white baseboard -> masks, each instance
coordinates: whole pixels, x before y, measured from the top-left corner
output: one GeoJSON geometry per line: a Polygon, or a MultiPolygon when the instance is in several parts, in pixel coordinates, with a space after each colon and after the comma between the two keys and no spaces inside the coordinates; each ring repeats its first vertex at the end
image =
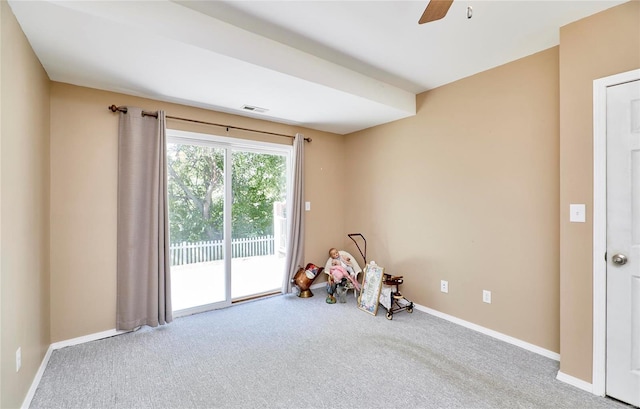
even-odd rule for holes
{"type": "MultiPolygon", "coordinates": [[[[554,360],[560,361],[560,354],[554,352],[526,342],[509,336],[480,326],[449,315],[420,305],[416,304],[415,309],[419,310],[438,317],[459,325],[472,329],[500,340],[520,347],[530,351],[554,360]]],[[[605,396],[596,392],[592,384],[583,380],[574,377],[558,371],[556,379],[590,393],[600,396],[605,396]]]]}
{"type": "Polygon", "coordinates": [[[21,409],[28,409],[35,394],[37,388],[43,375],[51,355],[53,349],[50,345],[45,355],[35,376],[22,404],[21,409]]]}
{"type": "Polygon", "coordinates": [[[130,331],[120,331],[114,329],[105,331],[71,339],[54,343],[50,345],[43,359],[21,406],[22,409],[28,409],[47,366],[52,353],[55,350],[92,341],[106,338],[125,333],[130,331]]]}
{"type": "Polygon", "coordinates": [[[560,354],[540,347],[501,333],[455,317],[429,308],[415,303],[415,309],[422,311],[462,326],[479,332],[492,337],[508,343],[557,361],[560,361],[560,354]]]}
{"type": "MultiPolygon", "coordinates": [[[[557,361],[560,361],[560,354],[495,331],[418,304],[414,304],[415,309],[487,335],[557,361]]],[[[51,355],[52,351],[62,348],[118,335],[125,333],[130,331],[120,331],[113,329],[105,331],[58,342],[51,344],[42,362],[22,405],[23,409],[29,408],[34,395],[51,355]]],[[[586,391],[593,393],[593,389],[591,384],[558,371],[557,379],[586,391]]],[[[321,282],[312,285],[310,289],[317,289],[326,287],[326,282],[321,282]]]]}
{"type": "MultiPolygon", "coordinates": [[[[309,289],[317,289],[321,288],[326,287],[326,281],[322,282],[321,282],[313,284],[310,287],[309,285],[309,289]]],[[[292,287],[289,293],[287,294],[295,294],[297,293],[296,288],[296,286],[292,286],[292,287]]]]}
{"type": "Polygon", "coordinates": [[[566,374],[559,371],[558,372],[556,379],[590,393],[594,393],[592,384],[585,381],[566,374]]]}
{"type": "Polygon", "coordinates": [[[76,345],[101,339],[107,338],[118,335],[126,333],[131,331],[122,331],[113,329],[111,330],[104,331],[97,333],[91,334],[63,341],[58,342],[51,344],[50,349],[55,350],[70,346],[76,345]]]}
{"type": "Polygon", "coordinates": [[[326,284],[326,280],[325,282],[321,282],[314,284],[309,287],[311,289],[326,288],[327,282],[326,284]]]}

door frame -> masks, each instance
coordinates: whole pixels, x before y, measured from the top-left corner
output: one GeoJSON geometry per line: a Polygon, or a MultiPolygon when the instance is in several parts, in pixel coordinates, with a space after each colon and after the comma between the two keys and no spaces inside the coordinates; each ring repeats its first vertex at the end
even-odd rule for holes
{"type": "Polygon", "coordinates": [[[231,306],[233,302],[231,294],[231,268],[232,250],[230,245],[232,237],[231,231],[232,219],[231,215],[232,201],[232,189],[231,178],[232,160],[231,156],[234,151],[246,151],[250,152],[283,155],[286,159],[286,187],[287,191],[286,200],[289,204],[292,195],[291,182],[293,147],[292,145],[246,139],[199,132],[193,132],[167,128],[167,143],[190,143],[224,149],[225,189],[223,221],[224,237],[224,248],[225,300],[208,304],[197,306],[174,312],[174,318],[231,306]]]}
{"type": "Polygon", "coordinates": [[[606,156],[606,128],[607,88],[640,79],[640,68],[594,80],[593,87],[593,175],[594,182],[593,188],[593,355],[592,392],[597,395],[606,396],[606,280],[607,264],[604,258],[606,251],[606,156]]]}

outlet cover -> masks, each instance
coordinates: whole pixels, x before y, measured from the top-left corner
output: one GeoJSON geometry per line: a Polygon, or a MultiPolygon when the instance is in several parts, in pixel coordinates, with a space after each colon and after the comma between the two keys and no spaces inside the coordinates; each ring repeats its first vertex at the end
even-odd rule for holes
{"type": "Polygon", "coordinates": [[[19,347],[16,351],[16,372],[18,372],[20,370],[21,366],[21,348],[19,347]]]}
{"type": "Polygon", "coordinates": [[[441,292],[446,293],[448,293],[448,281],[442,280],[441,281],[441,292]]]}
{"type": "Polygon", "coordinates": [[[491,304],[491,291],[485,290],[483,290],[483,302],[491,304]]]}

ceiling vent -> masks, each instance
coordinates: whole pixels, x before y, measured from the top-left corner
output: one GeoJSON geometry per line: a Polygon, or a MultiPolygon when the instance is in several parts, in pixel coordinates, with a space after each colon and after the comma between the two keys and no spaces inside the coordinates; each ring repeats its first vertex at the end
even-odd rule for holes
{"type": "Polygon", "coordinates": [[[263,113],[268,111],[268,109],[254,106],[247,105],[243,105],[242,108],[244,110],[259,113],[263,113]]]}

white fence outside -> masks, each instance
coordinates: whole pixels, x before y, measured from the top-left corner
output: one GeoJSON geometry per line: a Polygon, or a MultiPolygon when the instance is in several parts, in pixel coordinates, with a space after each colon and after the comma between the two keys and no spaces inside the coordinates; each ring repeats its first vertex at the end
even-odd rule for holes
{"type": "MultiPolygon", "coordinates": [[[[224,259],[223,240],[215,240],[213,241],[205,241],[192,243],[188,242],[177,243],[170,246],[170,258],[172,266],[200,263],[224,259]]],[[[261,236],[252,238],[232,239],[231,244],[232,258],[240,258],[270,255],[274,255],[274,236],[261,236]]]]}

